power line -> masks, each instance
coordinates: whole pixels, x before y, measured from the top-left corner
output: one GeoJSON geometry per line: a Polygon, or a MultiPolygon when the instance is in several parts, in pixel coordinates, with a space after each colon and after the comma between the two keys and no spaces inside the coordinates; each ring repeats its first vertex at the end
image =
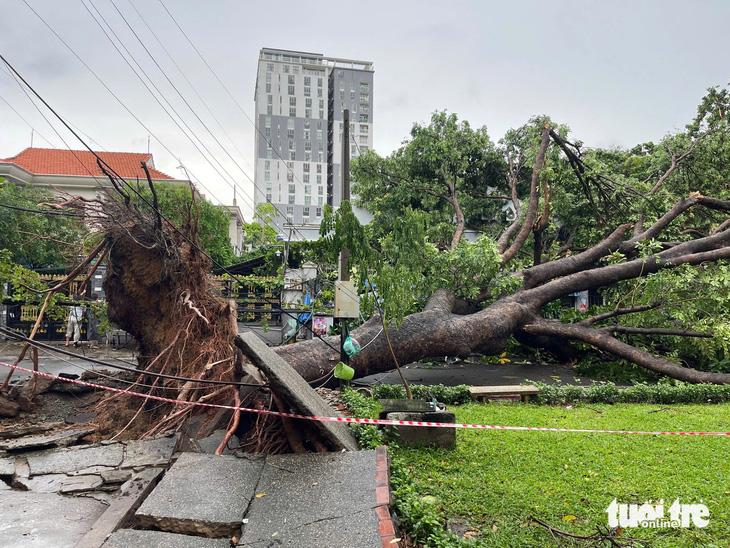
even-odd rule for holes
{"type": "MultiPolygon", "coordinates": [[[[221,381],[209,379],[198,379],[153,372],[154,371],[142,371],[133,367],[128,367],[106,361],[84,356],[83,360],[116,369],[124,371],[147,375],[154,377],[172,380],[191,382],[198,382],[206,384],[223,385],[246,386],[261,387],[266,386],[256,383],[250,383],[221,381]]],[[[69,351],[54,347],[26,337],[12,330],[0,326],[0,332],[15,339],[35,347],[44,349],[50,351],[76,357],[80,356],[69,351]]]]}
{"type": "Polygon", "coordinates": [[[35,213],[54,216],[64,216],[69,217],[84,218],[84,215],[78,214],[67,213],[58,211],[46,210],[40,210],[23,208],[4,204],[0,204],[0,207],[8,209],[20,211],[25,212],[35,213]]]}
{"type": "MultiPolygon", "coordinates": [[[[169,219],[161,212],[144,196],[127,181],[125,180],[94,151],[86,143],[68,124],[40,95],[17,71],[0,53],[0,58],[8,67],[28,88],[66,127],[84,146],[88,150],[96,157],[98,161],[106,166],[109,172],[113,174],[125,185],[129,188],[157,214],[161,218],[165,220],[170,226],[176,232],[201,254],[206,257],[215,265],[231,276],[235,281],[242,282],[239,278],[225,267],[216,261],[206,252],[201,248],[189,237],[184,233],[169,219]]],[[[315,335],[333,350],[338,351],[323,338],[312,331],[315,335]]],[[[293,318],[294,316],[281,309],[281,311],[293,318]]]]}

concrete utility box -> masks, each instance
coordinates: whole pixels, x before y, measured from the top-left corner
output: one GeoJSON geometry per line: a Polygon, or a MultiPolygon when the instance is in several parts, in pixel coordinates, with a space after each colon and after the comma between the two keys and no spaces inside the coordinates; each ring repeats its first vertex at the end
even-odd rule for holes
{"type": "Polygon", "coordinates": [[[334,316],[337,318],[359,318],[359,309],[360,299],[353,281],[335,281],[335,312],[334,316]]]}
{"type": "MultiPolygon", "coordinates": [[[[382,419],[400,421],[412,421],[445,423],[454,424],[456,415],[452,412],[435,410],[429,401],[421,400],[398,400],[388,399],[379,401],[384,408],[378,417],[382,419]]],[[[400,444],[408,446],[434,446],[448,448],[452,447],[456,441],[455,428],[415,426],[384,426],[386,434],[400,444]]]]}

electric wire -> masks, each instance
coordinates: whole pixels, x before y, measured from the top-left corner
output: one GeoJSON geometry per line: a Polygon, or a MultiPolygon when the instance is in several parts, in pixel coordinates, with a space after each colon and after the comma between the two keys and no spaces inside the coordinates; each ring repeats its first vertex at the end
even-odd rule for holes
{"type": "MultiPolygon", "coordinates": [[[[206,384],[221,385],[246,386],[258,387],[265,386],[256,383],[252,383],[221,381],[210,379],[198,379],[148,371],[143,371],[134,367],[128,367],[106,361],[84,356],[83,359],[89,362],[124,371],[147,375],[159,378],[187,382],[197,382],[206,384]]],[[[78,354],[36,341],[7,328],[0,327],[0,333],[35,347],[77,358],[81,358],[78,354]]]]}
{"type": "MultiPolygon", "coordinates": [[[[189,237],[184,233],[161,212],[151,204],[149,200],[138,191],[131,184],[116,173],[113,168],[106,163],[67,123],[16,70],[0,53],[0,58],[17,77],[21,79],[31,92],[49,109],[84,146],[88,150],[96,157],[98,161],[104,164],[110,172],[116,176],[119,180],[129,188],[154,211],[171,226],[171,228],[175,231],[193,247],[199,252],[210,260],[216,266],[228,274],[237,281],[242,282],[239,278],[225,267],[216,261],[206,252],[202,249],[189,237]]],[[[309,329],[321,340],[333,350],[337,352],[338,350],[322,337],[317,334],[305,324],[305,328],[309,329]]],[[[295,317],[282,309],[281,312],[293,318],[295,317]]]]}
{"type": "Polygon", "coordinates": [[[35,213],[54,216],[62,216],[80,218],[84,218],[84,215],[79,214],[67,213],[58,211],[46,210],[40,210],[24,208],[5,204],[0,204],[0,207],[8,209],[20,211],[25,212],[35,213]]]}

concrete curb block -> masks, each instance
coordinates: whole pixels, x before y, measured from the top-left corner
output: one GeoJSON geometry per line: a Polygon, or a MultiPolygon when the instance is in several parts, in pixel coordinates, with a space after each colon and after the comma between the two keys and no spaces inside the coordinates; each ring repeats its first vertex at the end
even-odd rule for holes
{"type": "Polygon", "coordinates": [[[382,548],[401,548],[401,542],[393,542],[397,538],[395,527],[390,512],[390,507],[392,500],[390,494],[389,471],[389,462],[386,446],[381,446],[376,449],[376,503],[375,512],[379,519],[378,526],[382,544],[382,548]]]}

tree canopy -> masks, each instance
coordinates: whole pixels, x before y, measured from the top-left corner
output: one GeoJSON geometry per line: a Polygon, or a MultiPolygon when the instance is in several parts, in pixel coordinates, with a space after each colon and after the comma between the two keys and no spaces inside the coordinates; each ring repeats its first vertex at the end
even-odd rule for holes
{"type": "Polygon", "coordinates": [[[0,248],[8,251],[10,260],[30,269],[64,266],[71,264],[77,257],[82,238],[87,233],[81,217],[74,213],[54,211],[38,205],[54,201],[53,195],[36,187],[22,186],[0,179],[0,244],[0,248]]]}

